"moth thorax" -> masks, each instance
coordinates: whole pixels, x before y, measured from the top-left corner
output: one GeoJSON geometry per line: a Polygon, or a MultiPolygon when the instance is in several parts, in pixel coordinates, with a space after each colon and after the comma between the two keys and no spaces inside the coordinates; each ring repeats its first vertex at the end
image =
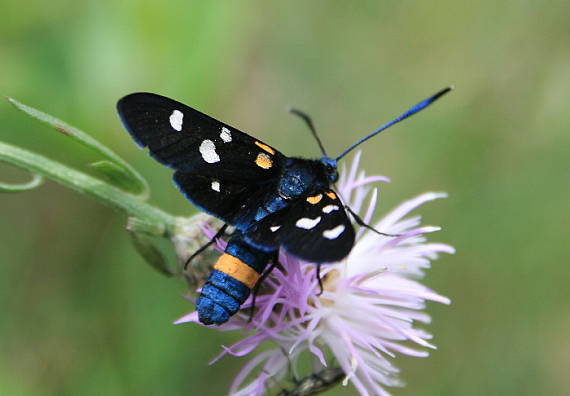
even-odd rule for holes
{"type": "Polygon", "coordinates": [[[319,179],[322,178],[321,173],[313,161],[302,159],[291,159],[284,171],[279,182],[278,191],[281,196],[288,199],[295,198],[305,195],[310,190],[314,188],[315,184],[319,184],[319,179]]]}

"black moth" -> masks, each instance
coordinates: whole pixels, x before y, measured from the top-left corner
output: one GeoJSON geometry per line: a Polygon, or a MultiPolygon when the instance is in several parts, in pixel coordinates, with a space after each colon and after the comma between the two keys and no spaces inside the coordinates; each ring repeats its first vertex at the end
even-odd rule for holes
{"type": "Polygon", "coordinates": [[[237,312],[250,293],[277,263],[277,253],[280,248],[301,259],[319,264],[344,259],[353,247],[355,235],[348,213],[352,215],[357,223],[370,228],[359,219],[357,215],[342,203],[333,187],[338,177],[337,162],[355,147],[383,130],[428,106],[452,88],[447,88],[414,106],[397,118],[352,145],[336,158],[328,157],[307,115],[298,111],[293,111],[306,121],[324,154],[321,159],[308,159],[287,157],[272,147],[228,125],[174,100],[152,93],[135,93],[122,98],[117,105],[122,122],[140,148],[148,147],[151,157],[175,171],[173,180],[184,195],[201,210],[221,219],[225,223],[235,227],[225,252],[215,265],[197,301],[197,311],[203,324],[222,324],[237,312]]]}

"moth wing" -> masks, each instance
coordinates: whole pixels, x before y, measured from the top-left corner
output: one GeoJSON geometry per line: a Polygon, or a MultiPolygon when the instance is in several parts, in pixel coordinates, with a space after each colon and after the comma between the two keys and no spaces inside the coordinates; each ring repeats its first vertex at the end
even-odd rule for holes
{"type": "Polygon", "coordinates": [[[246,234],[247,240],[258,246],[281,246],[289,253],[303,260],[318,263],[339,261],[346,257],[353,247],[355,238],[354,229],[341,202],[333,191],[324,191],[314,195],[300,199],[292,203],[291,206],[275,213],[252,225],[246,234]]]}
{"type": "Polygon", "coordinates": [[[244,239],[253,246],[262,250],[272,250],[278,248],[281,243],[280,239],[283,226],[288,220],[288,216],[291,210],[291,207],[286,207],[274,213],[273,213],[262,219],[251,224],[244,234],[244,239]]]}
{"type": "Polygon", "coordinates": [[[197,174],[246,184],[263,182],[279,176],[285,157],[275,149],[232,127],[181,103],[163,96],[150,93],[135,93],[122,98],[117,104],[118,113],[125,127],[140,147],[148,147],[151,156],[161,163],[178,171],[197,174]]]}
{"type": "Polygon", "coordinates": [[[235,225],[238,215],[250,197],[260,186],[254,185],[253,187],[238,183],[193,173],[188,173],[177,171],[173,177],[174,182],[186,198],[202,211],[217,217],[226,223],[231,225],[235,225]]]}

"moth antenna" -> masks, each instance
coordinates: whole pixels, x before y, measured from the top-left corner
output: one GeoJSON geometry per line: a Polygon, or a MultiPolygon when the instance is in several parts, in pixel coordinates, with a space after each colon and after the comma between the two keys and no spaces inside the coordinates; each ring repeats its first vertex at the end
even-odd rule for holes
{"type": "Polygon", "coordinates": [[[321,274],[321,267],[322,263],[316,263],[316,274],[320,290],[317,296],[321,296],[323,294],[324,290],[321,274]]]}
{"type": "Polygon", "coordinates": [[[449,92],[454,89],[454,86],[450,86],[441,90],[435,94],[428,98],[418,103],[396,118],[380,127],[376,130],[370,134],[361,139],[352,145],[348,148],[335,159],[338,161],[356,147],[371,138],[393,125],[417,113],[426,108],[432,104],[438,99],[449,92]]]}
{"type": "Polygon", "coordinates": [[[400,234],[392,234],[384,233],[375,229],[375,228],[363,221],[357,213],[353,211],[347,203],[347,202],[338,191],[334,192],[340,197],[344,207],[355,220],[356,223],[360,226],[372,231],[377,234],[380,235],[390,237],[398,237],[402,235],[400,234]]]}
{"type": "Polygon", "coordinates": [[[370,225],[364,222],[347,204],[344,205],[347,210],[353,217],[358,225],[374,232],[379,235],[390,237],[398,237],[402,235],[400,234],[391,234],[380,232],[370,225]]]}
{"type": "Polygon", "coordinates": [[[317,133],[311,118],[309,115],[302,111],[298,109],[294,108],[289,108],[289,112],[297,116],[303,120],[306,124],[312,133],[317,142],[324,157],[328,157],[325,149],[317,133]]]}

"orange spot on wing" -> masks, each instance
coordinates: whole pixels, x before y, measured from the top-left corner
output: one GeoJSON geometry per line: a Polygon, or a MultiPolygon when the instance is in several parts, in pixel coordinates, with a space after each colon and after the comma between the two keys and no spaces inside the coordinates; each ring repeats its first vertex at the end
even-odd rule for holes
{"type": "Polygon", "coordinates": [[[251,289],[255,286],[260,276],[255,270],[237,258],[228,254],[223,254],[215,264],[214,269],[218,270],[245,284],[245,285],[251,289]]]}
{"type": "Polygon", "coordinates": [[[260,167],[264,169],[268,169],[272,167],[273,166],[273,162],[271,158],[267,154],[263,153],[259,153],[255,161],[256,164],[260,167]]]}
{"type": "Polygon", "coordinates": [[[318,194],[314,196],[310,196],[306,198],[307,202],[314,205],[321,201],[322,197],[322,194],[318,194]]]}
{"type": "Polygon", "coordinates": [[[333,199],[333,200],[337,198],[336,194],[334,192],[330,191],[325,193],[329,198],[333,199]]]}
{"type": "Polygon", "coordinates": [[[262,148],[262,149],[270,154],[274,155],[276,152],[274,149],[267,145],[258,141],[255,142],[255,143],[258,147],[262,148]]]}

